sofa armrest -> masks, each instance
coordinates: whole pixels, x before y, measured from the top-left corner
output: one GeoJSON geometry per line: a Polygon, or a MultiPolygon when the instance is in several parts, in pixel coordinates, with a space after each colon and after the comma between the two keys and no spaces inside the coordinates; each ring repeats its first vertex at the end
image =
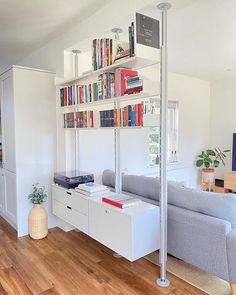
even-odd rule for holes
{"type": "Polygon", "coordinates": [[[227,253],[229,278],[230,282],[235,284],[236,282],[236,229],[233,229],[227,236],[227,253]]]}
{"type": "Polygon", "coordinates": [[[229,280],[228,270],[227,251],[226,242],[227,236],[232,230],[231,224],[227,221],[199,213],[174,206],[168,204],[168,253],[185,261],[205,271],[220,277],[226,280],[229,280]]]}

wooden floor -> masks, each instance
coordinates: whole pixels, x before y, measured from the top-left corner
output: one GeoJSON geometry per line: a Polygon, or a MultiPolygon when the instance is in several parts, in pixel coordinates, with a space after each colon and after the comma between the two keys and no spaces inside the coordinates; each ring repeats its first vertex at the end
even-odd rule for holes
{"type": "Polygon", "coordinates": [[[123,258],[117,259],[112,257],[112,251],[85,235],[74,231],[66,233],[57,228],[50,230],[48,237],[42,240],[33,240],[28,237],[17,239],[15,231],[5,222],[0,217],[0,294],[19,294],[23,295],[34,294],[48,295],[59,294],[66,295],[81,294],[85,295],[102,294],[143,294],[147,295],[152,294],[172,294],[179,295],[192,294],[196,295],[201,294],[206,294],[170,274],[168,276],[171,282],[171,286],[167,288],[161,288],[155,285],[155,281],[159,273],[158,267],[145,259],[141,259],[132,263],[123,258]]]}

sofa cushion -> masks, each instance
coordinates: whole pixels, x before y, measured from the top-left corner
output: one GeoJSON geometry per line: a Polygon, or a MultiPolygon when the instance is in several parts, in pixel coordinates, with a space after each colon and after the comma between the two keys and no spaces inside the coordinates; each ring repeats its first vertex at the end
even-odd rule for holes
{"type": "Polygon", "coordinates": [[[198,190],[179,186],[172,184],[168,184],[168,203],[176,206],[197,212],[225,220],[229,221],[233,227],[236,227],[236,196],[233,194],[223,194],[217,193],[205,192],[198,190]]]}
{"type": "MultiPolygon", "coordinates": [[[[123,175],[122,178],[122,189],[123,191],[142,196],[143,197],[155,200],[159,200],[160,183],[158,178],[147,177],[143,176],[131,175],[123,175]]],[[[102,180],[103,184],[112,187],[116,186],[115,185],[115,175],[113,171],[111,170],[105,170],[102,176],[102,180]]]]}

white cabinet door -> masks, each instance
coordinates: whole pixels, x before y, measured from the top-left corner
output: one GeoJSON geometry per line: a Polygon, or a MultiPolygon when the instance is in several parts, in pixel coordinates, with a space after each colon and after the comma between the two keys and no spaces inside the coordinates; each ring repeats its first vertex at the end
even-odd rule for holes
{"type": "Polygon", "coordinates": [[[15,162],[15,144],[14,121],[14,103],[13,82],[12,71],[10,70],[5,74],[1,76],[0,90],[1,102],[2,132],[2,136],[3,158],[3,168],[8,170],[14,172],[16,171],[15,162]]]}
{"type": "Polygon", "coordinates": [[[98,204],[92,201],[91,201],[89,205],[89,232],[90,236],[97,240],[106,246],[130,260],[132,256],[132,227],[131,218],[123,213],[103,205],[104,204],[98,204]]]}
{"type": "Polygon", "coordinates": [[[3,212],[4,212],[4,183],[2,168],[0,168],[0,211],[3,212]]]}
{"type": "Polygon", "coordinates": [[[4,169],[3,170],[3,177],[4,197],[4,212],[6,216],[10,219],[10,221],[16,224],[16,213],[17,209],[16,200],[16,176],[15,174],[4,169]]]}

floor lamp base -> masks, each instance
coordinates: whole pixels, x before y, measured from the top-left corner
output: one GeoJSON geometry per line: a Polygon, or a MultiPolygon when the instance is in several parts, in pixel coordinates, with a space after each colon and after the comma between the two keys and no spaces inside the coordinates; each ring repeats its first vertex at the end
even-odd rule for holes
{"type": "Polygon", "coordinates": [[[170,285],[170,281],[167,279],[157,279],[156,282],[157,285],[163,287],[168,287],[170,285]]]}

